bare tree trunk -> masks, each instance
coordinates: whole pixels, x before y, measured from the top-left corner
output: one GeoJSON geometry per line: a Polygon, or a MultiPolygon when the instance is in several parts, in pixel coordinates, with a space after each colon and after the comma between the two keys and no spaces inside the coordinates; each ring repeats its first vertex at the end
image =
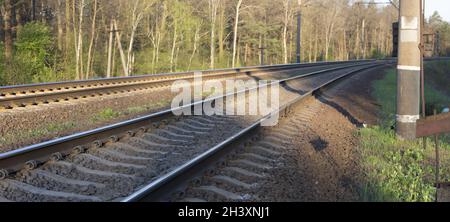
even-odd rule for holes
{"type": "Polygon", "coordinates": [[[63,50],[63,37],[64,33],[62,15],[62,0],[58,0],[57,3],[56,18],[57,16],[57,28],[58,32],[57,39],[58,50],[61,51],[63,50]]]}
{"type": "Polygon", "coordinates": [[[94,44],[95,36],[96,23],[97,11],[97,1],[99,0],[94,0],[94,12],[92,21],[91,32],[91,36],[88,53],[87,67],[86,72],[86,79],[89,79],[91,73],[91,69],[92,53],[94,44]]]}
{"type": "Polygon", "coordinates": [[[210,68],[213,69],[214,69],[215,65],[215,39],[217,12],[220,1],[221,0],[209,0],[210,14],[211,24],[211,28],[210,32],[211,36],[210,43],[210,68]]]}
{"type": "Polygon", "coordinates": [[[114,44],[112,56],[112,64],[111,69],[112,67],[111,71],[112,69],[112,76],[116,74],[113,73],[117,73],[116,62],[117,48],[119,47],[117,41],[112,44],[114,44]]]}
{"type": "Polygon", "coordinates": [[[154,50],[152,62],[152,73],[154,73],[156,64],[159,62],[159,55],[160,51],[161,41],[164,36],[164,31],[166,23],[167,11],[167,7],[165,3],[163,1],[163,8],[161,17],[161,21],[159,25],[157,23],[156,26],[157,26],[155,32],[154,37],[155,35],[154,46],[154,50]]]}
{"type": "Polygon", "coordinates": [[[362,50],[363,50],[362,54],[364,59],[367,57],[366,54],[366,41],[365,26],[365,19],[363,19],[362,24],[362,45],[363,43],[362,50]]]}
{"type": "Polygon", "coordinates": [[[330,18],[330,22],[327,27],[325,38],[325,60],[328,61],[329,59],[329,52],[332,39],[334,31],[335,21],[336,23],[335,19],[337,12],[335,7],[332,17],[330,18]]]}
{"type": "Polygon", "coordinates": [[[225,45],[225,25],[227,21],[226,22],[225,11],[226,7],[225,2],[223,0],[220,8],[219,25],[219,34],[218,38],[219,44],[219,62],[223,62],[224,57],[225,45]]]}
{"type": "Polygon", "coordinates": [[[81,2],[79,6],[79,19],[78,38],[76,52],[76,75],[77,80],[83,78],[83,64],[82,57],[83,37],[83,31],[82,27],[84,14],[85,0],[81,0],[81,2]]]}
{"type": "Polygon", "coordinates": [[[12,59],[13,50],[13,46],[12,25],[12,13],[13,5],[12,0],[4,0],[2,10],[4,25],[4,35],[5,53],[5,57],[8,62],[12,59]]]}
{"type": "MultiPolygon", "coordinates": [[[[261,64],[263,61],[263,57],[262,50],[264,49],[262,49],[263,47],[262,36],[260,33],[259,38],[259,49],[260,49],[258,53],[258,57],[261,64]]],[[[259,65],[264,65],[262,64],[259,65]]]]}
{"type": "Polygon", "coordinates": [[[314,54],[314,62],[317,62],[318,52],[318,40],[319,42],[318,37],[318,32],[316,27],[315,32],[315,39],[314,54]]]}
{"type": "Polygon", "coordinates": [[[174,29],[173,38],[171,54],[170,61],[170,68],[171,72],[173,72],[174,64],[174,59],[176,47],[177,35],[177,25],[175,22],[174,27],[174,29]]]}
{"type": "Polygon", "coordinates": [[[131,33],[129,45],[127,53],[127,65],[126,65],[128,70],[127,72],[127,76],[128,76],[133,73],[132,72],[131,67],[133,67],[134,66],[133,61],[134,63],[133,54],[133,48],[137,29],[140,23],[143,18],[143,14],[145,10],[150,6],[148,5],[145,6],[141,4],[140,5],[141,1],[139,0],[135,0],[135,4],[132,13],[132,25],[131,23],[132,28],[131,33]],[[145,8],[140,8],[143,7],[145,8]]]}
{"type": "Polygon", "coordinates": [[[200,32],[201,26],[199,26],[201,25],[197,26],[195,35],[194,40],[193,50],[191,55],[190,57],[188,69],[189,71],[191,68],[193,59],[195,55],[197,50],[197,46],[200,39],[200,32]]]}
{"type": "MultiPolygon", "coordinates": [[[[119,51],[122,63],[124,74],[124,76],[129,76],[128,69],[125,56],[122,45],[121,40],[121,34],[120,36],[119,32],[115,32],[116,34],[116,39],[118,46],[119,51]]],[[[117,22],[118,21],[114,20],[114,26],[115,30],[118,30],[117,22]]]]}
{"type": "Polygon", "coordinates": [[[70,38],[71,32],[70,21],[71,15],[71,11],[70,6],[71,0],[65,0],[65,41],[64,56],[64,60],[66,64],[68,63],[70,46],[71,40],[71,36],[70,38]]]}
{"type": "Polygon", "coordinates": [[[360,35],[359,30],[359,24],[357,24],[356,37],[355,43],[356,59],[359,59],[360,57],[360,38],[359,33],[360,35]]]}
{"type": "Polygon", "coordinates": [[[236,6],[235,20],[234,29],[233,47],[233,54],[232,67],[235,68],[236,66],[236,48],[238,33],[239,17],[240,9],[242,2],[242,0],[238,0],[238,2],[236,6]]]}
{"type": "Polygon", "coordinates": [[[284,0],[283,2],[284,10],[283,35],[283,60],[286,65],[288,62],[287,42],[287,33],[289,18],[289,6],[290,0],[284,0]]]}
{"type": "Polygon", "coordinates": [[[22,13],[24,6],[23,2],[19,1],[17,1],[15,7],[16,23],[16,33],[18,33],[22,27],[23,26],[23,22],[22,13]]]}
{"type": "Polygon", "coordinates": [[[178,45],[176,50],[174,65],[174,71],[177,71],[178,65],[178,61],[180,49],[180,45],[178,45]]]}
{"type": "Polygon", "coordinates": [[[107,74],[107,78],[109,78],[111,77],[112,67],[112,57],[113,39],[114,39],[113,34],[115,30],[114,29],[114,25],[113,20],[111,20],[110,29],[109,39],[108,46],[108,57],[107,74]]]}
{"type": "Polygon", "coordinates": [[[248,60],[248,56],[249,50],[248,43],[245,43],[244,52],[244,65],[247,65],[248,60]]]}

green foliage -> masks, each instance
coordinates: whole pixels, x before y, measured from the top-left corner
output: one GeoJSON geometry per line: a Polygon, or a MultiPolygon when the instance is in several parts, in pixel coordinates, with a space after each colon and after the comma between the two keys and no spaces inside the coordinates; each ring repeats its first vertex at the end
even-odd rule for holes
{"type": "Polygon", "coordinates": [[[373,84],[373,88],[375,89],[372,93],[375,98],[376,98],[378,103],[380,104],[382,108],[380,116],[382,119],[382,123],[384,127],[388,128],[395,124],[396,102],[397,89],[397,85],[396,70],[388,70],[386,76],[381,80],[375,81],[373,84]]]}
{"type": "Polygon", "coordinates": [[[71,130],[77,127],[77,123],[71,122],[63,122],[65,123],[60,123],[56,124],[52,123],[38,128],[30,129],[28,131],[24,131],[19,133],[10,134],[12,133],[7,133],[0,137],[0,145],[8,145],[16,143],[20,140],[25,140],[30,139],[41,138],[44,136],[51,135],[49,134],[55,133],[62,132],[66,130],[71,130]]]}
{"type": "Polygon", "coordinates": [[[430,182],[425,180],[428,175],[432,174],[432,167],[422,164],[425,159],[425,152],[420,144],[415,142],[408,142],[396,140],[394,132],[380,127],[360,129],[361,143],[361,150],[363,158],[363,166],[366,173],[367,182],[362,196],[364,201],[389,201],[428,202],[434,200],[434,194],[435,190],[430,182]]]}
{"type": "MultiPolygon", "coordinates": [[[[380,80],[374,82],[373,87],[376,89],[373,93],[374,97],[378,100],[379,104],[383,107],[382,112],[383,124],[388,127],[394,124],[396,109],[397,81],[396,71],[392,69],[387,71],[387,73],[384,79],[380,80]]],[[[427,106],[428,108],[427,113],[431,115],[433,106],[439,111],[443,108],[449,105],[450,97],[446,95],[442,92],[438,90],[433,82],[442,82],[439,84],[446,84],[449,80],[443,80],[442,76],[445,71],[445,67],[439,66],[440,71],[436,72],[435,73],[436,69],[426,69],[426,81],[425,94],[427,106]]],[[[430,63],[425,66],[430,67],[430,63]]],[[[446,63],[447,65],[450,63],[446,63]]],[[[433,66],[431,63],[431,67],[433,66]]]]}
{"type": "MultiPolygon", "coordinates": [[[[366,183],[361,195],[364,201],[433,201],[435,190],[433,187],[433,165],[431,164],[434,157],[433,142],[427,141],[428,147],[424,150],[422,144],[417,141],[400,141],[396,139],[394,131],[389,128],[395,124],[397,80],[395,70],[389,70],[384,78],[373,83],[374,90],[372,93],[382,108],[380,115],[382,119],[381,126],[370,128],[361,129],[359,133],[361,144],[362,165],[366,176],[366,183]]],[[[426,89],[426,97],[430,106],[437,106],[450,102],[450,98],[435,89],[432,84],[427,84],[426,89]]],[[[442,162],[446,162],[450,161],[450,144],[442,140],[440,142],[442,162]]],[[[442,175],[446,178],[450,173],[450,166],[447,165],[442,168],[442,175]]],[[[431,83],[437,74],[433,72],[427,72],[428,76],[427,80],[431,83]]]]}
{"type": "Polygon", "coordinates": [[[386,58],[386,55],[385,55],[377,49],[373,49],[371,53],[371,58],[376,59],[382,59],[386,58]]]}
{"type": "Polygon", "coordinates": [[[446,20],[445,22],[436,10],[433,15],[429,18],[428,22],[435,32],[439,32],[440,42],[440,46],[439,44],[440,49],[439,56],[450,56],[450,24],[446,20]]]}
{"type": "Polygon", "coordinates": [[[427,84],[437,89],[445,94],[445,93],[449,95],[450,95],[450,92],[446,92],[444,91],[448,91],[449,87],[450,77],[449,73],[450,69],[450,62],[446,61],[433,61],[431,62],[427,62],[425,65],[426,80],[426,84],[427,84]]]}
{"type": "Polygon", "coordinates": [[[118,117],[122,114],[121,113],[113,110],[114,109],[108,108],[106,109],[105,109],[96,114],[92,119],[94,122],[101,121],[105,121],[113,119],[118,117]]]}
{"type": "Polygon", "coordinates": [[[32,78],[32,82],[41,82],[54,81],[56,80],[51,66],[53,52],[52,51],[53,42],[52,35],[50,28],[44,24],[35,22],[37,23],[28,23],[19,31],[17,40],[16,41],[16,58],[18,63],[23,65],[22,73],[27,73],[32,78]]]}
{"type": "Polygon", "coordinates": [[[3,76],[3,81],[9,84],[23,84],[35,82],[55,81],[55,75],[51,67],[52,66],[53,46],[52,32],[48,26],[42,23],[37,22],[33,22],[25,25],[18,31],[15,46],[15,53],[12,61],[6,61],[5,64],[3,76]]]}

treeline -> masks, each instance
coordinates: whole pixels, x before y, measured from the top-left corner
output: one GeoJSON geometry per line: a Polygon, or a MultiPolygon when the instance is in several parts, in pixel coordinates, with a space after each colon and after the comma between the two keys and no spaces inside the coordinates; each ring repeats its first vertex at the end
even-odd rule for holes
{"type": "Polygon", "coordinates": [[[302,43],[301,58],[303,62],[310,62],[326,60],[341,60],[386,57],[392,53],[392,23],[397,20],[398,12],[394,6],[388,5],[381,7],[369,4],[357,4],[348,0],[148,0],[1,0],[1,24],[0,28],[1,44],[0,84],[17,84],[48,81],[55,81],[178,71],[200,69],[259,65],[263,47],[265,64],[291,63],[296,61],[296,14],[302,12],[302,43]]]}

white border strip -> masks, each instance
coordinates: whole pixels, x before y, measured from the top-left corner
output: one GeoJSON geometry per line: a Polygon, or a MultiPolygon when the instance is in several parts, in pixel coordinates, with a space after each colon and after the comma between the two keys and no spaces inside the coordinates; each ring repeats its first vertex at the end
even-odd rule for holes
{"type": "Polygon", "coordinates": [[[406,123],[415,123],[420,119],[420,115],[398,115],[396,116],[397,122],[406,123]]]}
{"type": "Polygon", "coordinates": [[[398,65],[397,68],[399,70],[403,70],[416,71],[420,71],[421,69],[421,67],[419,66],[410,66],[398,65]]]}

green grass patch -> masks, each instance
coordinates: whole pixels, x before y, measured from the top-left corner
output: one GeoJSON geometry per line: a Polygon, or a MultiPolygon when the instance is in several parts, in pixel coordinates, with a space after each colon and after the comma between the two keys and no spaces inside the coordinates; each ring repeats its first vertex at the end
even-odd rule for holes
{"type": "Polygon", "coordinates": [[[37,128],[15,134],[11,134],[5,135],[6,136],[0,138],[0,142],[3,144],[12,144],[18,141],[19,140],[23,140],[37,138],[43,137],[50,134],[67,130],[73,129],[77,127],[77,124],[73,122],[65,122],[67,123],[53,124],[49,124],[42,127],[37,128]]]}
{"type": "Polygon", "coordinates": [[[148,107],[143,106],[139,106],[137,107],[133,107],[127,108],[127,113],[132,114],[140,113],[144,112],[148,110],[148,107]]]}
{"type": "Polygon", "coordinates": [[[363,164],[365,175],[367,180],[362,193],[362,199],[365,201],[399,201],[416,202],[418,201],[425,202],[434,200],[435,189],[432,185],[432,181],[427,181],[428,175],[432,175],[433,169],[431,165],[424,164],[426,156],[424,151],[420,143],[401,141],[396,140],[394,132],[380,127],[374,127],[360,130],[361,142],[361,152],[363,159],[363,164]]]}
{"type": "Polygon", "coordinates": [[[121,113],[113,110],[114,109],[108,108],[99,112],[92,117],[92,120],[95,122],[101,121],[105,121],[113,119],[118,117],[122,114],[121,113]]]}
{"type": "MultiPolygon", "coordinates": [[[[388,70],[384,78],[373,83],[373,95],[381,106],[381,115],[382,123],[378,126],[359,130],[358,134],[361,142],[360,147],[362,164],[365,174],[365,183],[361,192],[361,197],[363,201],[392,201],[423,202],[434,201],[436,189],[433,187],[434,179],[434,143],[428,139],[426,150],[423,149],[422,140],[408,141],[401,141],[396,139],[395,132],[390,128],[395,124],[397,81],[395,70],[388,70]]],[[[444,106],[449,103],[450,99],[446,94],[434,88],[432,84],[426,84],[426,98],[429,107],[434,107],[439,108],[444,106]]],[[[440,141],[442,163],[441,174],[441,178],[450,179],[450,145],[445,138],[440,141]]]]}

